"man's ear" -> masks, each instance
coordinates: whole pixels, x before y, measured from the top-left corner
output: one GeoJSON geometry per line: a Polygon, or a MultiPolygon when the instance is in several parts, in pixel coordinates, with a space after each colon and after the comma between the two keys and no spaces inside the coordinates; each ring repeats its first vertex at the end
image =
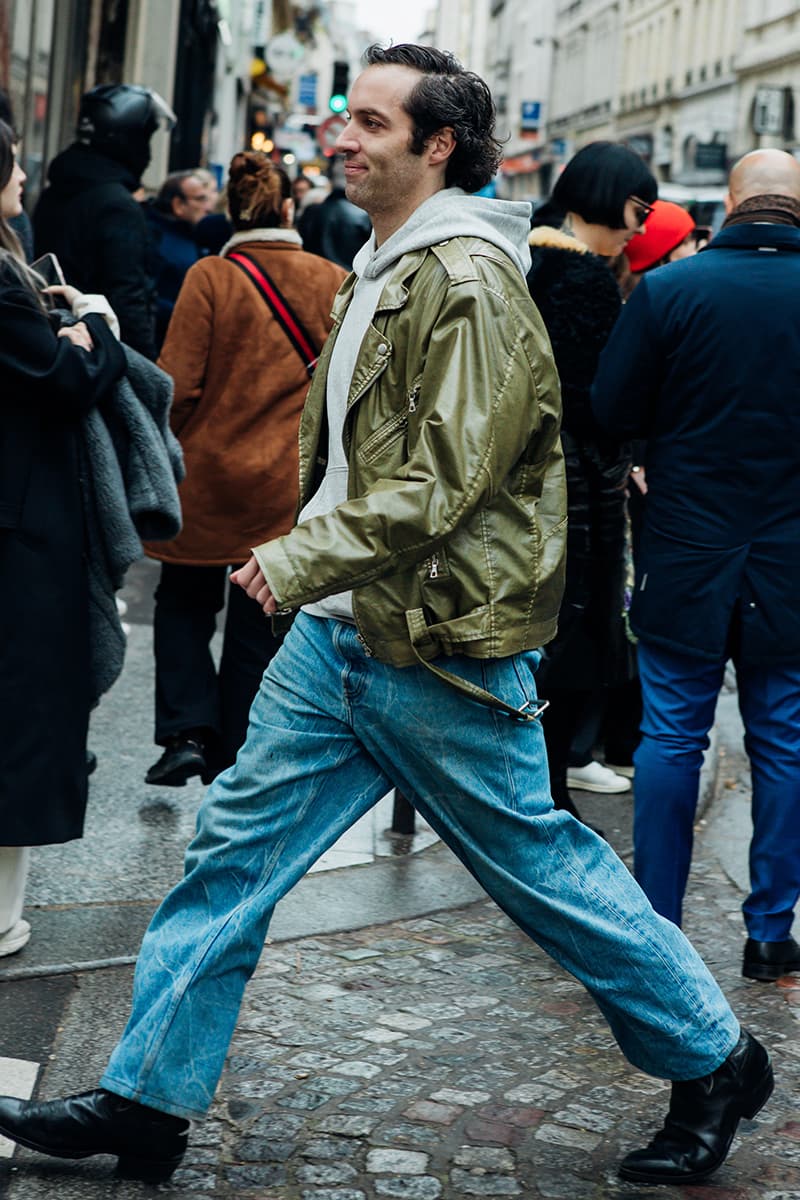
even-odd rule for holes
{"type": "Polygon", "coordinates": [[[723,201],[726,215],[730,215],[730,214],[736,206],[730,192],[726,192],[723,201]]]}
{"type": "Polygon", "coordinates": [[[174,217],[178,218],[180,215],[178,206],[184,202],[182,196],[177,195],[172,197],[171,202],[171,212],[174,217]]]}
{"type": "Polygon", "coordinates": [[[448,126],[437,131],[428,138],[426,144],[429,161],[434,165],[444,164],[452,154],[457,144],[453,129],[448,126]]]}

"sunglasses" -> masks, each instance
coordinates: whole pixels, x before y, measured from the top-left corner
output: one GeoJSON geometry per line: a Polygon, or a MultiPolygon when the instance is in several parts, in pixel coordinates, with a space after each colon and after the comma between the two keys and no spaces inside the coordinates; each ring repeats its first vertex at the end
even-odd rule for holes
{"type": "Polygon", "coordinates": [[[641,226],[653,212],[653,206],[633,195],[629,197],[633,205],[636,219],[641,226]]]}

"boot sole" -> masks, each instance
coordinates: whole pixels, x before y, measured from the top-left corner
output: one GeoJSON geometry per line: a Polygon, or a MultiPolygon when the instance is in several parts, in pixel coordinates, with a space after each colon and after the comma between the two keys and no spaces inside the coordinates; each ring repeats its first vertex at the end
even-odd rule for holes
{"type": "Polygon", "coordinates": [[[73,1151],[55,1150],[33,1140],[20,1135],[0,1124],[0,1133],[19,1145],[46,1156],[73,1161],[81,1160],[98,1155],[118,1156],[117,1172],[125,1178],[136,1179],[152,1182],[159,1182],[169,1178],[182,1161],[183,1153],[173,1158],[162,1160],[150,1160],[134,1158],[129,1155],[119,1155],[116,1151],[108,1149],[73,1151]]]}
{"type": "Polygon", "coordinates": [[[786,975],[800,971],[800,961],[794,960],[783,964],[766,964],[744,963],[742,969],[742,977],[761,982],[774,982],[786,975]]]}
{"type": "Polygon", "coordinates": [[[718,1170],[728,1156],[740,1119],[752,1119],[761,1111],[768,1101],[774,1089],[774,1076],[770,1063],[757,1088],[754,1100],[746,1107],[742,1106],[730,1141],[724,1152],[714,1164],[700,1171],[684,1174],[651,1172],[634,1168],[628,1168],[621,1164],[618,1173],[622,1179],[632,1182],[659,1185],[683,1185],[702,1181],[718,1170]]]}
{"type": "Polygon", "coordinates": [[[175,768],[165,775],[154,777],[148,772],[145,778],[145,783],[150,785],[180,787],[184,787],[189,779],[206,773],[206,767],[199,763],[189,763],[175,768]]]}

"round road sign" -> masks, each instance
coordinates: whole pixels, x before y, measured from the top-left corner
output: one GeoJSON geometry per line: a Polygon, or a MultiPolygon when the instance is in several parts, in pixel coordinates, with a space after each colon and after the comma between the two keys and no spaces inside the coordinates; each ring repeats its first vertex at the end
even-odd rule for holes
{"type": "Polygon", "coordinates": [[[324,155],[329,158],[335,154],[335,145],[339,136],[348,123],[347,118],[342,114],[334,114],[321,123],[317,130],[317,140],[324,155]]]}

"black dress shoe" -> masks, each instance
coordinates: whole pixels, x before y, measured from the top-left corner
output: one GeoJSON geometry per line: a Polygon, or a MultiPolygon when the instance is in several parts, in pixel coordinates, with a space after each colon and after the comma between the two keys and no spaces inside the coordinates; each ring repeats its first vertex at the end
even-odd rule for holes
{"type": "Polygon", "coordinates": [[[127,1177],[156,1182],[168,1179],[181,1161],[188,1142],[189,1121],[128,1100],[102,1088],[86,1093],[41,1103],[25,1101],[10,1097],[0,1097],[0,1133],[23,1146],[48,1155],[69,1159],[80,1159],[98,1154],[117,1155],[119,1172],[127,1177]]]}
{"type": "Polygon", "coordinates": [[[87,776],[91,776],[97,768],[98,762],[97,755],[93,752],[86,749],[86,772],[87,776]]]}
{"type": "Polygon", "coordinates": [[[619,1169],[622,1179],[645,1184],[687,1184],[705,1179],[721,1165],[727,1156],[740,1119],[755,1117],[772,1093],[774,1082],[770,1059],[764,1047],[748,1033],[743,1031],[738,1043],[726,1060],[713,1073],[697,1080],[673,1082],[669,1111],[663,1128],[646,1148],[627,1155],[619,1169]]]}
{"type": "Polygon", "coordinates": [[[768,942],[748,939],[745,946],[742,971],[744,977],[761,981],[774,981],[789,973],[800,971],[800,944],[793,938],[776,942],[768,942]]]}
{"type": "Polygon", "coordinates": [[[206,755],[202,740],[194,734],[179,734],[168,739],[165,751],[158,761],[148,769],[145,779],[145,783],[166,786],[184,786],[189,778],[196,776],[204,776],[207,771],[206,755]]]}

